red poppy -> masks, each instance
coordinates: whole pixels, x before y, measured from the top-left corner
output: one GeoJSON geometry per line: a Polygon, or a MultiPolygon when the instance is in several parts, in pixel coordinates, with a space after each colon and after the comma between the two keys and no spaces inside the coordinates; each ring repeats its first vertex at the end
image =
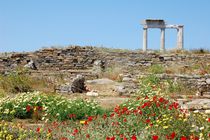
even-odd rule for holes
{"type": "Polygon", "coordinates": [[[59,140],[67,140],[69,139],[65,137],[61,137],[61,139],[59,140]]]}
{"type": "Polygon", "coordinates": [[[105,113],[103,116],[103,119],[106,119],[107,117],[107,115],[105,113]]]}
{"type": "Polygon", "coordinates": [[[89,116],[88,119],[88,121],[92,121],[93,120],[93,116],[89,116]]]}
{"type": "Polygon", "coordinates": [[[31,106],[29,105],[26,106],[26,111],[29,112],[30,112],[31,108],[31,106]]]}
{"type": "Polygon", "coordinates": [[[86,134],[86,138],[90,138],[90,135],[88,134],[86,134]]]}
{"type": "Polygon", "coordinates": [[[115,140],[115,137],[114,136],[109,139],[111,140],[115,140]]]}
{"type": "Polygon", "coordinates": [[[76,118],[76,115],[74,114],[69,114],[69,118],[76,118]]]}
{"type": "Polygon", "coordinates": [[[74,129],[74,133],[78,133],[80,131],[78,129],[74,129]]]}
{"type": "Polygon", "coordinates": [[[139,113],[141,115],[144,113],[140,110],[139,113]]]}
{"type": "Polygon", "coordinates": [[[151,122],[149,118],[148,120],[147,118],[146,123],[150,123],[151,122]]]}
{"type": "Polygon", "coordinates": [[[40,132],[40,128],[39,126],[36,130],[37,134],[38,133],[40,132]]]}
{"type": "Polygon", "coordinates": [[[52,131],[49,127],[48,129],[48,133],[51,133],[52,131]]]}
{"type": "Polygon", "coordinates": [[[127,119],[125,118],[124,117],[123,122],[127,122],[127,119]]]}
{"type": "Polygon", "coordinates": [[[171,139],[174,139],[176,135],[176,133],[175,132],[171,133],[171,137],[170,135],[171,139]]]}
{"type": "Polygon", "coordinates": [[[109,116],[112,117],[116,114],[113,113],[109,116]]]}
{"type": "Polygon", "coordinates": [[[159,102],[163,103],[165,100],[162,96],[160,99],[159,97],[159,102]]]}
{"type": "Polygon", "coordinates": [[[153,135],[155,136],[152,136],[152,139],[154,140],[158,140],[158,136],[157,135],[153,135]]]}
{"type": "Polygon", "coordinates": [[[125,136],[122,134],[120,134],[120,138],[123,138],[125,136]]]}
{"type": "Polygon", "coordinates": [[[210,118],[208,118],[208,122],[210,122],[210,118]]]}
{"type": "Polygon", "coordinates": [[[131,140],[137,140],[136,134],[135,136],[134,134],[131,138],[131,140]]]}
{"type": "Polygon", "coordinates": [[[38,106],[37,109],[38,111],[42,111],[43,107],[42,109],[42,106],[38,106]]]}
{"type": "Polygon", "coordinates": [[[180,140],[186,140],[188,139],[184,136],[181,136],[180,140]]]}
{"type": "Polygon", "coordinates": [[[84,124],[87,125],[88,125],[88,121],[85,121],[84,124]]]}

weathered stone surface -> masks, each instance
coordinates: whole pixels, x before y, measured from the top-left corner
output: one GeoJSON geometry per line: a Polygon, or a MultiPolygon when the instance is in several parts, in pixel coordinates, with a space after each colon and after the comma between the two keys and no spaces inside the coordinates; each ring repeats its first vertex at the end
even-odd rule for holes
{"type": "Polygon", "coordinates": [[[99,95],[98,92],[94,91],[89,91],[91,92],[87,92],[86,95],[89,96],[95,97],[99,95]]]}
{"type": "Polygon", "coordinates": [[[60,85],[60,86],[56,88],[56,92],[59,93],[72,93],[71,89],[71,85],[60,85]]]}
{"type": "Polygon", "coordinates": [[[203,109],[210,109],[210,99],[194,99],[191,101],[186,103],[185,105],[186,105],[188,109],[200,109],[198,110],[203,109]]]}
{"type": "Polygon", "coordinates": [[[29,60],[31,61],[27,61],[29,62],[23,67],[28,68],[33,70],[37,70],[37,66],[35,64],[33,60],[29,60]]]}
{"type": "Polygon", "coordinates": [[[74,93],[81,93],[86,92],[85,81],[85,77],[81,75],[77,75],[77,77],[73,79],[73,81],[71,87],[71,91],[74,93]]]}
{"type": "MultiPolygon", "coordinates": [[[[185,69],[188,69],[192,64],[196,64],[199,62],[205,62],[206,65],[209,65],[210,61],[210,54],[200,54],[202,55],[194,54],[160,54],[152,52],[143,53],[136,51],[129,51],[121,52],[119,51],[103,52],[93,47],[85,47],[73,46],[65,48],[51,48],[39,50],[35,52],[29,53],[16,53],[0,55],[0,72],[3,73],[14,69],[17,67],[23,66],[27,64],[26,60],[32,60],[36,62],[37,72],[41,73],[44,71],[49,72],[45,75],[51,75],[51,73],[61,72],[66,71],[70,78],[81,72],[75,73],[71,71],[74,70],[78,71],[81,70],[86,70],[90,72],[85,73],[85,77],[91,77],[90,79],[98,77],[93,73],[100,73],[104,67],[114,66],[118,66],[123,67],[121,73],[123,73],[121,80],[126,83],[134,83],[135,78],[141,72],[138,68],[147,68],[152,65],[156,64],[160,64],[166,66],[173,66],[173,64],[180,65],[185,69]],[[128,69],[132,70],[132,77],[126,77],[125,74],[130,73],[128,69]],[[106,64],[101,65],[103,61],[106,64]],[[99,68],[94,69],[95,66],[99,68]]],[[[188,87],[193,87],[200,92],[201,95],[209,94],[210,90],[210,75],[204,74],[206,75],[186,75],[182,74],[182,75],[173,74],[171,75],[162,75],[162,79],[176,79],[184,82],[188,87]]],[[[127,85],[125,86],[127,89],[127,85]]],[[[176,67],[173,68],[176,69],[176,67]]]]}
{"type": "Polygon", "coordinates": [[[206,78],[206,83],[210,85],[210,78],[208,78],[207,80],[206,78]]]}
{"type": "Polygon", "coordinates": [[[87,80],[86,83],[91,84],[97,84],[101,85],[108,84],[113,84],[116,82],[107,78],[102,78],[104,79],[97,79],[91,80],[87,80]]]}
{"type": "Polygon", "coordinates": [[[115,90],[119,95],[123,95],[128,94],[128,91],[125,86],[121,85],[117,85],[119,86],[116,86],[115,90]]]}

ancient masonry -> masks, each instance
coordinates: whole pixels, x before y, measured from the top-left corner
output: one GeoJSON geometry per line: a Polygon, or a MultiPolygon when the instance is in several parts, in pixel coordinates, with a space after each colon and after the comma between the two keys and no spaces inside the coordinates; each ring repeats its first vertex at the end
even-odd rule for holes
{"type": "Polygon", "coordinates": [[[165,51],[165,29],[169,28],[170,29],[177,29],[177,48],[175,49],[180,50],[184,49],[183,48],[184,39],[182,38],[184,38],[183,33],[183,27],[185,26],[181,25],[170,25],[166,24],[164,20],[160,19],[147,19],[143,21],[142,20],[143,30],[143,51],[146,52],[148,47],[147,44],[148,38],[147,40],[148,29],[151,28],[159,28],[161,30],[160,43],[160,51],[163,52],[165,51]]]}
{"type": "MultiPolygon", "coordinates": [[[[113,65],[117,66],[124,67],[122,73],[129,74],[129,67],[133,72],[130,77],[138,77],[138,75],[145,74],[138,70],[143,67],[148,67],[155,64],[162,64],[165,66],[174,65],[174,64],[182,66],[187,68],[191,66],[191,64],[195,64],[198,62],[205,62],[205,64],[209,64],[210,58],[210,54],[178,54],[174,53],[170,54],[144,53],[136,51],[101,51],[100,49],[93,47],[87,47],[71,46],[66,48],[48,48],[33,52],[29,53],[21,53],[1,54],[0,59],[0,72],[4,73],[13,69],[19,66],[23,66],[27,64],[31,59],[35,63],[37,70],[33,70],[32,73],[37,73],[38,76],[48,76],[54,75],[57,73],[65,73],[70,77],[74,76],[81,73],[87,77],[85,78],[94,78],[94,64],[100,64],[100,61],[105,63],[105,67],[113,66],[113,65]]],[[[160,77],[172,79],[179,79],[187,83],[191,87],[196,87],[203,94],[210,94],[210,74],[202,75],[197,75],[165,74],[160,77]]]]}

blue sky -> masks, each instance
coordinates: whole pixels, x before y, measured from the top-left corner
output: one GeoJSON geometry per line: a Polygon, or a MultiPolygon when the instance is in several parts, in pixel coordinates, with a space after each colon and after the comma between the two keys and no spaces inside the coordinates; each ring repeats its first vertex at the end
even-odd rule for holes
{"type": "MultiPolygon", "coordinates": [[[[75,45],[89,45],[101,47],[101,46],[115,48],[138,49],[142,49],[142,26],[140,25],[140,21],[147,18],[164,19],[170,24],[184,24],[184,47],[187,49],[197,49],[201,48],[210,49],[210,0],[0,0],[0,52],[17,51],[32,51],[40,49],[44,47],[75,45]]],[[[150,29],[148,33],[149,40],[148,45],[149,49],[159,49],[160,43],[160,29],[150,29]]],[[[166,30],[166,48],[170,49],[176,47],[176,30],[166,30]]]]}

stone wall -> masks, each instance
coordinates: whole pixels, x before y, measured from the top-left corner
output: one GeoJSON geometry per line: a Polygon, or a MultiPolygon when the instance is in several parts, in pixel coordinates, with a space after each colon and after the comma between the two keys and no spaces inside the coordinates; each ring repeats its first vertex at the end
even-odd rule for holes
{"type": "Polygon", "coordinates": [[[131,51],[119,52],[116,51],[104,52],[99,49],[92,47],[85,47],[74,46],[60,49],[58,48],[52,48],[44,49],[37,51],[29,53],[14,53],[7,55],[0,55],[0,70],[12,69],[17,66],[22,66],[26,64],[28,60],[33,60],[36,64],[39,70],[61,70],[84,69],[91,69],[93,66],[95,60],[101,60],[105,61],[107,65],[119,65],[135,67],[136,66],[150,66],[157,63],[158,64],[163,63],[161,64],[176,63],[186,63],[186,65],[191,61],[196,62],[203,61],[210,62],[210,54],[199,55],[193,54],[167,54],[147,53],[143,53],[135,51],[131,51]]]}
{"type": "MultiPolygon", "coordinates": [[[[45,72],[46,76],[48,74],[52,74],[57,72],[68,73],[72,74],[73,73],[78,73],[81,69],[86,75],[90,74],[94,66],[94,62],[100,60],[105,62],[106,68],[113,65],[122,67],[126,72],[126,69],[130,68],[135,70],[134,77],[142,71],[138,71],[142,67],[146,67],[150,66],[154,64],[173,65],[173,64],[180,65],[187,67],[189,67],[193,64],[200,62],[204,62],[206,65],[210,65],[210,54],[193,54],[189,53],[189,54],[172,53],[168,54],[150,53],[144,53],[136,51],[124,51],[120,50],[118,51],[114,50],[104,51],[101,49],[93,47],[87,47],[71,46],[73,47],[61,48],[51,48],[43,49],[33,52],[24,53],[20,53],[0,54],[0,71],[3,73],[10,70],[14,69],[17,67],[26,65],[28,60],[33,60],[36,65],[38,69],[33,73],[41,73],[45,72]]],[[[166,78],[173,78],[177,77],[190,85],[199,89],[201,93],[205,92],[209,92],[210,87],[209,86],[210,81],[209,76],[204,77],[200,75],[179,76],[175,75],[171,76],[167,75],[166,78]]]]}

